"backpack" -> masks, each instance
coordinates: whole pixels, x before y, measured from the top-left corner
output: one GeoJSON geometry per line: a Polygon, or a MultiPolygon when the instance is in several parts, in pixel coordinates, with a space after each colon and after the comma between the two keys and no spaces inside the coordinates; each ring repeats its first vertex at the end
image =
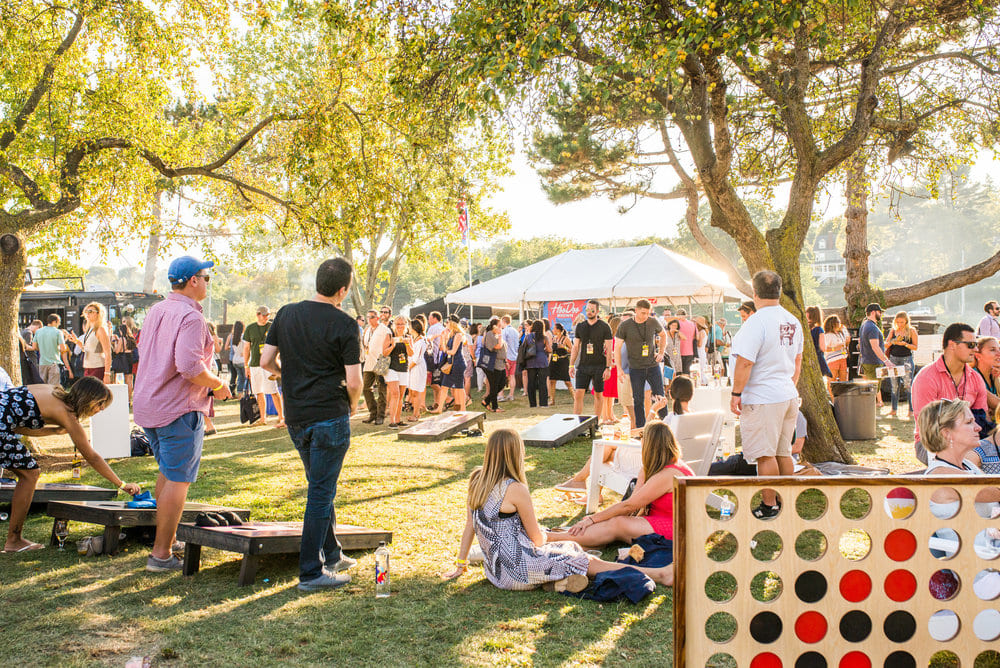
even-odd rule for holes
{"type": "Polygon", "coordinates": [[[132,457],[148,456],[153,454],[150,441],[144,430],[138,427],[132,429],[130,436],[130,448],[132,457]]]}

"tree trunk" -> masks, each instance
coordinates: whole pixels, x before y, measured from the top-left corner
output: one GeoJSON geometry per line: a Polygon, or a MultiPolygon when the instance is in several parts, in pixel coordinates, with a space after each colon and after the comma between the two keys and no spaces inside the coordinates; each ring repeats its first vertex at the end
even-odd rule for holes
{"type": "Polygon", "coordinates": [[[161,200],[162,200],[163,191],[159,189],[155,191],[152,209],[152,213],[156,222],[150,231],[145,266],[145,271],[143,285],[143,291],[149,293],[153,292],[155,285],[155,276],[158,252],[161,244],[162,216],[161,200]]]}
{"type": "Polygon", "coordinates": [[[0,238],[0,323],[8,323],[5,327],[6,331],[0,338],[0,364],[7,372],[15,384],[21,384],[21,375],[19,363],[19,345],[16,337],[19,308],[19,299],[23,290],[25,270],[28,264],[24,242],[19,235],[4,233],[0,238]]]}
{"type": "MultiPolygon", "coordinates": [[[[768,235],[769,246],[778,272],[782,279],[783,291],[781,304],[799,320],[803,328],[803,352],[798,388],[802,402],[801,409],[809,427],[803,456],[810,462],[833,461],[843,463],[853,463],[853,459],[848,451],[835,421],[818,360],[818,352],[813,344],[806,317],[802,294],[799,258],[802,245],[790,244],[774,230],[769,230],[768,235]]],[[[789,215],[811,216],[811,201],[801,202],[795,210],[790,202],[789,215]]]]}
{"type": "Polygon", "coordinates": [[[875,301],[882,302],[881,296],[870,283],[869,264],[870,253],[868,249],[867,232],[867,196],[869,188],[869,179],[866,171],[867,153],[862,149],[851,158],[848,166],[846,184],[847,209],[845,210],[846,228],[846,242],[843,256],[846,261],[846,279],[844,287],[848,322],[844,325],[857,326],[864,318],[864,309],[867,304],[875,301]]]}

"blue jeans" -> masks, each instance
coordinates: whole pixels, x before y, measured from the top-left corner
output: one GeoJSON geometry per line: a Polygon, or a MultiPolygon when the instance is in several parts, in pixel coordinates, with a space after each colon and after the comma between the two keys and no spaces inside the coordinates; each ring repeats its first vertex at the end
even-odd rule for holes
{"type": "Polygon", "coordinates": [[[247,388],[247,379],[245,369],[245,365],[241,364],[232,364],[236,372],[234,389],[236,394],[242,394],[247,388]]]}
{"type": "MultiPolygon", "coordinates": [[[[891,394],[891,411],[896,412],[898,407],[899,387],[906,387],[909,394],[915,370],[915,363],[912,355],[901,357],[890,355],[889,359],[893,364],[905,366],[906,372],[903,377],[895,378],[889,378],[891,394]]],[[[912,413],[912,398],[910,397],[909,406],[912,413]]]]}
{"type": "Polygon", "coordinates": [[[657,363],[652,366],[647,368],[637,369],[633,367],[629,371],[629,377],[632,385],[633,403],[636,423],[633,427],[640,428],[645,425],[646,419],[644,401],[645,387],[648,382],[653,396],[664,396],[662,371],[657,363]]]}
{"type": "Polygon", "coordinates": [[[300,554],[300,581],[308,581],[320,576],[326,563],[336,563],[341,557],[341,546],[335,534],[336,519],[333,501],[336,495],[337,483],[350,442],[349,416],[345,415],[337,418],[302,426],[288,425],[288,433],[303,462],[308,483],[307,500],[304,514],[300,554]]]}

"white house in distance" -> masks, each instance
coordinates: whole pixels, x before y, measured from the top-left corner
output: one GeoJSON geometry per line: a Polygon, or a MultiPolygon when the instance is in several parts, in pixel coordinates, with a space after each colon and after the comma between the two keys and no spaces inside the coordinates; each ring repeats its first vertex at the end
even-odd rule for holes
{"type": "Polygon", "coordinates": [[[837,234],[831,231],[824,231],[817,235],[813,245],[814,255],[812,268],[813,274],[821,288],[837,286],[841,288],[846,280],[846,261],[836,244],[837,234]]]}

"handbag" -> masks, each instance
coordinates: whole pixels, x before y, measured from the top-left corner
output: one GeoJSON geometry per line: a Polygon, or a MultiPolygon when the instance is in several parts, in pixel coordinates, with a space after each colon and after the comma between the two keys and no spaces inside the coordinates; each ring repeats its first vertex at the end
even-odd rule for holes
{"type": "Polygon", "coordinates": [[[387,375],[389,371],[391,359],[388,355],[379,355],[374,366],[373,371],[376,374],[383,377],[387,375]]]}
{"type": "Polygon", "coordinates": [[[260,418],[260,411],[258,403],[255,396],[251,392],[246,392],[240,400],[240,419],[241,423],[252,423],[257,422],[260,418]]]}
{"type": "Polygon", "coordinates": [[[480,352],[480,356],[476,366],[484,371],[488,371],[494,369],[496,361],[497,353],[495,350],[487,350],[484,346],[480,352]]]}
{"type": "Polygon", "coordinates": [[[453,357],[454,356],[450,355],[445,358],[447,361],[440,365],[439,369],[443,375],[448,375],[451,373],[453,366],[453,357]]]}

